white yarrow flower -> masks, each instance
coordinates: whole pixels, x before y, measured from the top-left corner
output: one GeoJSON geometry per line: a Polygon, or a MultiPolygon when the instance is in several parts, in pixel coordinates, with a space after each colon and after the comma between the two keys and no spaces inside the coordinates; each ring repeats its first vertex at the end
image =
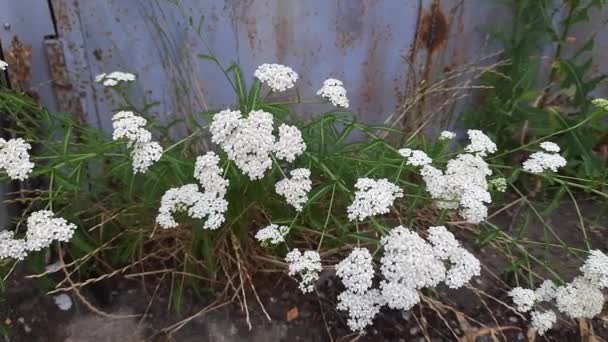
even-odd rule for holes
{"type": "Polygon", "coordinates": [[[294,207],[298,212],[303,210],[303,206],[308,200],[308,194],[312,188],[312,183],[310,179],[310,172],[308,169],[301,168],[295,169],[290,172],[291,179],[287,178],[280,181],[275,184],[275,189],[276,193],[286,198],[287,203],[294,207]]]}
{"type": "Polygon", "coordinates": [[[540,144],[540,147],[546,151],[549,152],[559,153],[561,149],[560,148],[556,143],[545,141],[540,144]]]}
{"type": "Polygon", "coordinates": [[[285,226],[280,226],[273,224],[261,229],[256,233],[255,237],[263,246],[267,246],[269,244],[275,245],[280,243],[285,242],[285,237],[289,231],[289,227],[285,226]]]}
{"type": "Polygon", "coordinates": [[[214,152],[210,151],[205,154],[205,155],[197,157],[196,164],[195,162],[194,178],[198,180],[201,186],[205,192],[213,192],[218,194],[219,196],[224,197],[227,192],[229,181],[223,177],[223,169],[219,166],[220,158],[214,152]]]}
{"type": "Polygon", "coordinates": [[[188,184],[177,188],[167,190],[161,199],[161,204],[156,221],[161,227],[166,229],[178,227],[178,223],[174,218],[174,214],[182,211],[186,211],[190,217],[200,219],[208,217],[203,227],[205,229],[218,229],[225,220],[223,213],[227,210],[228,202],[217,193],[209,192],[201,193],[198,189],[198,184],[188,184]]]}
{"type": "Polygon", "coordinates": [[[368,178],[359,178],[355,186],[357,190],[355,193],[355,198],[352,204],[347,208],[349,220],[363,220],[368,217],[388,213],[395,199],[403,197],[403,191],[396,185],[390,182],[386,179],[382,179],[376,180],[368,178]]]}
{"type": "Polygon", "coordinates": [[[456,134],[453,132],[445,130],[446,131],[442,131],[439,136],[439,140],[442,141],[446,140],[450,140],[456,137],[456,134]]]}
{"type": "Polygon", "coordinates": [[[286,255],[285,259],[289,266],[289,275],[292,276],[299,275],[301,279],[299,286],[300,290],[304,293],[312,292],[314,288],[314,284],[319,278],[319,274],[322,270],[321,260],[318,252],[309,250],[304,252],[303,255],[296,247],[286,255]]]}
{"type": "Polygon", "coordinates": [[[445,282],[448,287],[456,289],[461,287],[468,282],[474,276],[480,276],[481,266],[479,260],[472,254],[462,247],[459,242],[455,239],[454,235],[443,226],[438,226],[434,227],[430,227],[428,240],[433,246],[434,253],[439,259],[447,261],[450,266],[445,275],[445,282]]]}
{"type": "Polygon", "coordinates": [[[557,172],[559,168],[564,167],[568,162],[560,155],[556,153],[549,153],[540,151],[532,154],[530,156],[523,164],[523,169],[528,172],[538,174],[548,170],[555,172],[557,172]]]}
{"type": "Polygon", "coordinates": [[[115,71],[108,74],[104,73],[100,74],[95,77],[95,82],[100,83],[107,87],[117,86],[116,85],[122,82],[130,82],[135,81],[136,77],[134,74],[119,71],[115,71]]]}
{"type": "Polygon", "coordinates": [[[608,288],[608,256],[599,250],[592,250],[586,260],[584,264],[580,269],[584,277],[594,284],[600,289],[608,288]]]}
{"type": "Polygon", "coordinates": [[[303,141],[301,131],[296,127],[283,124],[279,128],[279,139],[275,144],[273,150],[278,160],[285,160],[289,162],[293,162],[297,156],[301,155],[306,150],[306,145],[303,141]]]}
{"type": "Polygon", "coordinates": [[[240,111],[223,110],[215,115],[210,127],[213,142],[220,145],[230,160],[234,161],[237,167],[252,180],[261,179],[266,171],[272,167],[271,153],[275,147],[275,138],[272,133],[273,129],[273,118],[271,114],[263,111],[252,111],[247,118],[243,118],[240,111]]]}
{"type": "Polygon", "coordinates": [[[486,135],[482,131],[478,130],[468,130],[467,133],[470,141],[469,145],[464,148],[466,152],[475,154],[481,157],[484,157],[497,151],[497,147],[495,143],[486,135]]]}
{"type": "Polygon", "coordinates": [[[34,168],[34,164],[30,160],[30,156],[27,150],[31,149],[31,145],[27,143],[21,138],[11,139],[7,141],[1,138],[0,139],[0,171],[4,170],[7,174],[9,178],[22,181],[28,178],[34,168]]]}
{"type": "Polygon", "coordinates": [[[383,300],[389,308],[400,310],[410,310],[412,307],[420,302],[420,297],[416,289],[398,282],[390,282],[382,281],[380,284],[381,293],[383,300]]]}
{"type": "Polygon", "coordinates": [[[576,277],[571,283],[557,288],[555,302],[557,307],[560,312],[564,313],[572,318],[592,318],[601,313],[605,301],[605,297],[600,289],[588,280],[582,277],[576,277]]]}
{"type": "Polygon", "coordinates": [[[266,64],[259,65],[254,74],[255,77],[268,86],[275,92],[279,92],[284,91],[293,87],[298,78],[298,74],[289,67],[278,64],[266,64]]]}
{"type": "Polygon", "coordinates": [[[349,316],[347,323],[350,329],[354,331],[360,331],[372,324],[372,320],[378,313],[384,301],[377,289],[372,289],[363,293],[348,291],[348,290],[341,293],[338,297],[337,310],[348,311],[349,316]]]}
{"type": "Polygon", "coordinates": [[[358,293],[364,293],[372,286],[372,282],[374,275],[374,271],[372,257],[369,251],[364,248],[355,248],[348,257],[341,261],[336,267],[336,275],[340,278],[347,289],[347,291],[358,293]]]}
{"type": "Polygon", "coordinates": [[[6,61],[0,60],[0,70],[4,70],[3,71],[7,69],[8,65],[8,63],[4,62],[6,61]]]}
{"type": "Polygon", "coordinates": [[[531,314],[531,323],[532,327],[536,329],[539,335],[543,336],[545,332],[552,328],[555,323],[557,318],[554,312],[550,310],[541,312],[537,311],[533,311],[531,314]]]}
{"type": "Polygon", "coordinates": [[[349,108],[349,101],[346,95],[347,92],[340,80],[330,78],[324,81],[322,88],[317,91],[317,95],[319,95],[328,100],[335,106],[345,108],[349,108]]]}
{"type": "Polygon", "coordinates": [[[537,298],[534,291],[530,289],[526,289],[521,287],[515,287],[509,292],[509,296],[511,296],[513,301],[516,306],[516,309],[520,312],[527,312],[531,310],[537,298]]]}
{"type": "Polygon", "coordinates": [[[552,281],[548,279],[549,280],[546,280],[534,291],[535,293],[536,300],[540,302],[546,301],[547,302],[552,300],[555,299],[556,295],[557,285],[552,281]]]}
{"type": "Polygon", "coordinates": [[[50,246],[53,241],[66,242],[71,239],[77,227],[73,224],[68,222],[62,218],[57,218],[52,211],[46,210],[43,210],[32,213],[27,220],[27,230],[26,235],[27,249],[31,251],[37,251],[50,246]]]}
{"type": "Polygon", "coordinates": [[[121,111],[112,116],[113,130],[113,140],[121,140],[123,139],[127,141],[127,147],[132,149],[131,153],[133,172],[135,174],[140,173],[146,173],[148,169],[162,157],[163,149],[159,143],[152,141],[152,134],[145,127],[148,121],[144,118],[136,115],[130,111],[121,111]]]}
{"type": "Polygon", "coordinates": [[[23,260],[27,255],[27,242],[23,239],[15,239],[13,231],[4,230],[0,232],[0,260],[10,258],[19,260],[23,260]]]}
{"type": "Polygon", "coordinates": [[[406,164],[413,166],[423,166],[431,163],[432,159],[424,152],[420,150],[413,150],[408,148],[405,148],[398,150],[400,155],[407,159],[406,164]]]}

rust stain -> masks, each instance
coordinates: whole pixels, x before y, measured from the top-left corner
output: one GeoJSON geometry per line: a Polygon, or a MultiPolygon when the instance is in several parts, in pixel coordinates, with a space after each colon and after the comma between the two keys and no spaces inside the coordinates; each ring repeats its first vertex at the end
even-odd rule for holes
{"type": "Polygon", "coordinates": [[[65,0],[51,0],[52,9],[54,14],[58,31],[61,32],[71,31],[72,27],[72,22],[69,13],[69,7],[66,5],[65,0]]]}
{"type": "Polygon", "coordinates": [[[418,25],[418,33],[416,41],[417,47],[425,47],[429,53],[432,54],[444,46],[448,38],[448,22],[440,7],[439,0],[434,0],[431,5],[430,12],[424,13],[418,25]]]}
{"type": "Polygon", "coordinates": [[[276,51],[277,62],[284,62],[288,52],[289,45],[289,41],[291,34],[291,28],[288,21],[286,17],[279,17],[274,20],[275,37],[276,51]]]}
{"type": "Polygon", "coordinates": [[[23,91],[27,91],[29,82],[31,81],[32,75],[32,45],[22,43],[17,36],[14,36],[11,43],[7,56],[7,61],[10,65],[9,72],[10,80],[13,86],[23,91]]]}
{"type": "Polygon", "coordinates": [[[258,35],[257,26],[257,21],[256,17],[251,16],[253,17],[246,17],[244,20],[247,30],[247,35],[250,47],[252,51],[255,50],[256,40],[258,35]]]}
{"type": "Polygon", "coordinates": [[[71,113],[79,122],[86,122],[85,112],[84,114],[83,104],[78,92],[73,86],[68,73],[66,66],[62,42],[57,39],[45,39],[46,53],[49,67],[50,75],[53,81],[53,88],[58,102],[59,110],[63,112],[71,113]]]}

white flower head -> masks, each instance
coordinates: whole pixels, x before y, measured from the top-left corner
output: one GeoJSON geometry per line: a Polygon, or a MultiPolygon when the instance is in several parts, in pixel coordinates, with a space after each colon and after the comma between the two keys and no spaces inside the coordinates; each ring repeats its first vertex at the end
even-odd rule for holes
{"type": "Polygon", "coordinates": [[[398,226],[390,231],[389,234],[383,237],[380,242],[384,250],[384,254],[380,261],[381,265],[380,267],[382,274],[387,281],[399,283],[404,285],[409,288],[416,289],[435,286],[445,279],[446,269],[443,262],[435,255],[433,247],[429,244],[416,233],[402,226],[398,226]]]}
{"type": "Polygon", "coordinates": [[[115,86],[122,82],[130,82],[135,81],[136,77],[134,74],[119,71],[115,71],[108,74],[104,73],[100,74],[95,77],[95,82],[100,83],[107,87],[115,86]]]}
{"type": "Polygon", "coordinates": [[[540,144],[540,147],[547,152],[552,152],[559,153],[561,149],[560,148],[556,143],[545,141],[540,144]]]}
{"type": "Polygon", "coordinates": [[[279,139],[275,144],[273,150],[278,160],[285,160],[289,162],[293,162],[297,156],[301,155],[306,150],[306,145],[303,141],[301,131],[296,127],[283,124],[279,128],[279,139]]]}
{"type": "Polygon", "coordinates": [[[374,271],[372,257],[369,251],[364,248],[355,248],[348,257],[341,261],[336,267],[336,275],[341,278],[342,282],[349,291],[357,293],[363,293],[371,288],[374,275],[374,271]]]}
{"type": "Polygon", "coordinates": [[[218,194],[219,196],[224,197],[227,192],[229,181],[223,177],[223,169],[219,166],[220,160],[219,156],[210,150],[205,155],[197,157],[196,164],[195,162],[194,178],[198,180],[201,186],[205,192],[213,192],[218,194]]]}
{"type": "Polygon", "coordinates": [[[32,213],[27,220],[27,230],[26,235],[27,249],[31,251],[38,251],[50,246],[53,241],[66,242],[71,239],[77,227],[73,224],[68,222],[64,219],[55,217],[53,212],[48,210],[43,210],[32,213]]]}
{"type": "Polygon", "coordinates": [[[433,251],[437,258],[447,261],[450,266],[445,275],[445,282],[448,287],[456,289],[461,287],[468,282],[474,276],[480,275],[481,268],[479,260],[472,254],[462,247],[451,232],[450,232],[443,226],[437,226],[435,227],[430,227],[428,240],[433,246],[433,251]]]}
{"type": "Polygon", "coordinates": [[[603,109],[604,110],[608,111],[608,100],[606,99],[600,98],[596,98],[591,101],[594,105],[599,107],[603,109]]]}
{"type": "Polygon", "coordinates": [[[506,179],[503,177],[499,177],[489,180],[488,185],[495,190],[499,192],[505,192],[507,189],[508,184],[506,179]]]}
{"type": "Polygon", "coordinates": [[[545,332],[552,328],[555,323],[557,319],[556,315],[552,310],[542,311],[544,312],[536,311],[531,312],[531,323],[532,327],[536,329],[539,335],[543,336],[545,332]]]}
{"type": "Polygon", "coordinates": [[[263,246],[267,246],[269,244],[275,245],[280,243],[285,242],[285,237],[289,231],[289,227],[285,226],[280,226],[273,224],[261,229],[256,233],[255,237],[263,246]]]}
{"type": "Polygon", "coordinates": [[[337,310],[348,311],[349,317],[347,321],[349,328],[353,331],[361,331],[371,324],[373,319],[379,312],[381,307],[384,303],[384,301],[378,289],[372,289],[362,293],[358,292],[346,291],[342,292],[338,297],[337,310]]]}
{"type": "Polygon", "coordinates": [[[163,151],[162,146],[158,143],[152,141],[152,134],[145,127],[147,120],[140,116],[136,115],[130,111],[121,111],[112,116],[113,130],[113,140],[119,140],[123,139],[127,141],[128,148],[132,148],[131,153],[133,172],[135,174],[140,173],[146,173],[149,168],[161,158],[163,151]]]}
{"type": "Polygon", "coordinates": [[[601,313],[604,304],[605,298],[601,290],[588,280],[582,277],[576,277],[571,283],[557,288],[555,302],[557,307],[560,312],[564,313],[572,318],[591,318],[601,313]]]}
{"type": "Polygon", "coordinates": [[[540,302],[545,301],[550,301],[554,299],[555,299],[556,295],[557,286],[554,282],[548,279],[547,279],[534,291],[535,293],[536,300],[540,302]]]}
{"type": "Polygon", "coordinates": [[[190,217],[200,219],[208,217],[203,227],[205,229],[215,229],[219,228],[225,219],[223,215],[226,210],[228,205],[226,201],[216,193],[209,192],[201,193],[198,189],[198,184],[189,184],[176,188],[167,190],[161,199],[161,204],[156,221],[161,227],[166,229],[178,227],[178,223],[174,218],[174,214],[182,211],[186,211],[190,217]]]}
{"type": "Polygon", "coordinates": [[[281,92],[293,87],[298,78],[298,74],[289,67],[278,64],[268,64],[266,63],[259,66],[254,73],[255,77],[268,86],[275,92],[281,92]]]}
{"type": "Polygon", "coordinates": [[[6,61],[0,60],[0,70],[4,70],[3,71],[7,69],[8,65],[8,63],[4,62],[6,61]]]}
{"type": "Polygon", "coordinates": [[[289,266],[289,276],[299,275],[301,279],[299,286],[300,290],[304,293],[312,292],[315,283],[319,278],[319,274],[322,270],[321,260],[318,252],[309,250],[302,253],[296,248],[295,248],[286,255],[285,259],[289,266]]]}
{"type": "Polygon", "coordinates": [[[0,260],[10,258],[19,260],[23,260],[27,255],[27,242],[23,239],[15,239],[13,231],[4,230],[0,232],[0,260]]]}
{"type": "Polygon", "coordinates": [[[604,289],[608,287],[608,256],[599,250],[592,250],[589,255],[584,264],[580,269],[584,277],[592,283],[596,285],[600,289],[604,289]]]}
{"type": "Polygon", "coordinates": [[[126,139],[129,143],[130,146],[136,143],[146,143],[151,141],[152,135],[145,127],[148,121],[144,118],[136,115],[130,111],[121,111],[112,116],[113,132],[113,140],[126,139]]]}
{"type": "Polygon", "coordinates": [[[469,145],[464,148],[466,152],[475,154],[481,157],[484,157],[497,151],[497,147],[495,143],[486,135],[482,131],[478,130],[468,130],[467,133],[470,141],[469,145]]]}
{"type": "Polygon", "coordinates": [[[275,189],[276,193],[284,197],[288,203],[296,209],[297,212],[302,211],[304,205],[308,200],[308,194],[312,188],[312,183],[310,179],[310,170],[303,168],[295,169],[290,172],[291,179],[287,178],[280,181],[275,184],[275,189]]]}
{"type": "Polygon", "coordinates": [[[417,290],[414,288],[410,287],[398,282],[390,282],[382,281],[380,284],[381,294],[385,303],[392,309],[405,310],[410,310],[412,307],[420,302],[420,297],[417,290]]]}
{"type": "Polygon", "coordinates": [[[440,141],[449,140],[455,139],[456,135],[455,133],[450,131],[445,130],[440,133],[439,138],[440,141]]]}
{"type": "Polygon", "coordinates": [[[382,179],[376,180],[368,178],[359,178],[355,186],[357,190],[355,193],[355,198],[352,204],[347,208],[349,220],[363,220],[368,217],[388,213],[395,199],[403,197],[403,191],[396,185],[390,182],[386,179],[382,179]]]}
{"type": "Polygon", "coordinates": [[[263,111],[252,111],[247,118],[243,118],[240,111],[223,110],[215,115],[210,127],[213,142],[220,145],[230,160],[234,161],[236,166],[252,180],[263,178],[265,172],[272,167],[272,160],[270,155],[275,147],[275,138],[272,133],[273,129],[273,118],[271,114],[263,111]]]}
{"type": "Polygon", "coordinates": [[[556,153],[551,153],[539,151],[532,154],[530,156],[523,164],[523,169],[528,172],[536,174],[539,174],[545,171],[550,170],[554,172],[557,172],[559,168],[564,167],[568,162],[560,155],[556,153]]]}
{"type": "Polygon", "coordinates": [[[527,312],[531,310],[537,298],[533,290],[527,289],[520,287],[515,287],[509,292],[509,296],[511,296],[513,301],[516,306],[516,309],[520,312],[527,312]]]}
{"type": "Polygon", "coordinates": [[[486,178],[492,174],[492,172],[485,161],[478,155],[470,154],[461,154],[448,162],[445,173],[429,164],[423,166],[421,170],[421,174],[426,186],[427,190],[436,201],[437,206],[442,209],[455,209],[460,208],[459,213],[467,222],[478,223],[484,220],[487,216],[487,210],[486,203],[491,203],[491,196],[488,190],[488,184],[486,178]]]}
{"type": "Polygon", "coordinates": [[[28,151],[31,147],[31,145],[27,143],[21,138],[11,139],[7,141],[1,138],[0,139],[0,171],[4,170],[7,174],[9,178],[22,181],[28,178],[34,168],[34,164],[30,160],[30,156],[28,151]]]}
{"type": "Polygon", "coordinates": [[[317,91],[317,95],[319,95],[328,100],[335,106],[345,108],[349,108],[349,101],[346,95],[347,92],[340,80],[330,78],[324,81],[322,88],[317,91]]]}
{"type": "Polygon", "coordinates": [[[431,163],[432,159],[424,152],[419,150],[414,150],[407,148],[402,149],[398,150],[399,154],[405,158],[407,158],[407,164],[413,166],[423,166],[431,163]]]}
{"type": "Polygon", "coordinates": [[[136,143],[133,147],[131,154],[133,171],[135,174],[140,173],[146,173],[150,166],[157,162],[161,157],[163,152],[163,148],[159,143],[155,142],[149,142],[147,143],[136,143]]]}

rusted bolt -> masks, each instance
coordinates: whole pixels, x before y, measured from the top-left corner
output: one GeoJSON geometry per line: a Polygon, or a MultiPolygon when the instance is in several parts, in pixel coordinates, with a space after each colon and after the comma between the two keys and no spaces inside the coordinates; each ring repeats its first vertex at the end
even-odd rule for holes
{"type": "Polygon", "coordinates": [[[9,30],[11,29],[11,24],[7,22],[6,21],[3,25],[4,29],[8,31],[9,30]]]}

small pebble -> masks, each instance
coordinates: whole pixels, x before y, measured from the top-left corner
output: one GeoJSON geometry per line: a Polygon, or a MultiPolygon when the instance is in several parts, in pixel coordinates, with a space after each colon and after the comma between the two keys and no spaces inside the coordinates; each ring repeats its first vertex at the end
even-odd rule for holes
{"type": "Polygon", "coordinates": [[[417,327],[413,327],[411,328],[410,328],[409,332],[411,335],[415,335],[419,333],[418,332],[421,330],[417,327]]]}

